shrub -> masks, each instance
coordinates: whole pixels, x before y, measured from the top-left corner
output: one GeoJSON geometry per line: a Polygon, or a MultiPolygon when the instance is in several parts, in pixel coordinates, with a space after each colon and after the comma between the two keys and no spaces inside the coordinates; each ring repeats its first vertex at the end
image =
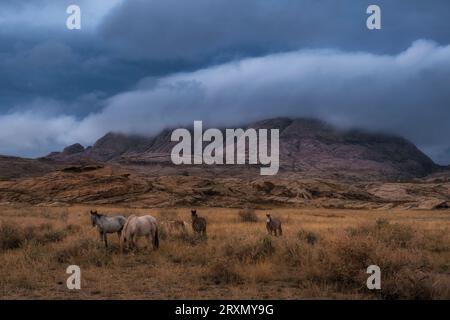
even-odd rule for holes
{"type": "Polygon", "coordinates": [[[177,238],[181,240],[183,242],[188,244],[192,246],[198,245],[206,241],[207,239],[207,237],[203,235],[199,235],[195,233],[184,232],[186,233],[181,233],[177,238]]]}
{"type": "Polygon", "coordinates": [[[37,227],[33,226],[24,228],[23,231],[25,238],[28,242],[32,242],[36,244],[43,245],[54,242],[58,242],[63,240],[67,236],[66,230],[60,229],[62,230],[54,230],[52,224],[43,224],[37,227]]]}
{"type": "Polygon", "coordinates": [[[0,247],[2,250],[15,249],[22,247],[27,243],[33,243],[39,245],[45,245],[49,243],[62,241],[67,236],[67,231],[63,229],[59,230],[54,230],[52,224],[43,224],[39,226],[29,226],[24,228],[18,227],[9,223],[3,223],[0,228],[0,247]]]}
{"type": "Polygon", "coordinates": [[[383,299],[394,300],[400,299],[417,300],[428,300],[433,299],[436,291],[432,284],[437,282],[427,273],[424,273],[414,269],[404,268],[397,273],[396,275],[384,280],[382,283],[382,289],[380,293],[383,299]]]}
{"type": "Polygon", "coordinates": [[[352,237],[372,237],[388,246],[406,248],[411,242],[415,236],[415,232],[410,226],[398,224],[393,224],[389,223],[386,219],[378,219],[375,225],[363,226],[356,228],[348,229],[348,234],[352,237]]]}
{"type": "Polygon", "coordinates": [[[0,248],[3,250],[14,249],[19,248],[24,244],[25,240],[23,233],[19,228],[11,224],[7,223],[2,223],[0,227],[0,248]]]}
{"type": "Polygon", "coordinates": [[[297,234],[298,239],[307,243],[311,245],[313,245],[317,242],[318,238],[318,237],[314,232],[301,229],[297,234]]]}
{"type": "Polygon", "coordinates": [[[257,216],[254,210],[249,208],[245,208],[247,209],[240,210],[238,213],[238,215],[241,221],[244,222],[257,222],[258,220],[257,216]]]}
{"type": "Polygon", "coordinates": [[[84,239],[76,243],[72,244],[57,251],[54,256],[57,262],[62,263],[68,264],[89,265],[93,265],[99,267],[107,265],[112,261],[112,256],[106,252],[103,248],[99,250],[98,243],[92,240],[88,239],[84,239]]]}
{"type": "Polygon", "coordinates": [[[245,262],[256,263],[263,260],[267,257],[272,255],[276,251],[272,241],[272,237],[266,236],[261,239],[255,242],[240,243],[238,244],[234,243],[230,243],[226,244],[225,249],[225,253],[228,257],[235,258],[241,262],[245,262]]]}
{"type": "Polygon", "coordinates": [[[241,277],[229,260],[220,259],[214,262],[208,267],[207,276],[210,279],[216,284],[224,284],[239,283],[243,281],[241,277]]]}

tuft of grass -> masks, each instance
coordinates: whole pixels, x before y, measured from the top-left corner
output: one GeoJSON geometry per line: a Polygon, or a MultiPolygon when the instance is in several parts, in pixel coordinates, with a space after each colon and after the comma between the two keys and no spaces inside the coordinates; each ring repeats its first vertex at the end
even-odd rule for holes
{"type": "Polygon", "coordinates": [[[236,259],[241,262],[250,263],[256,263],[262,261],[267,258],[274,254],[275,248],[272,238],[269,236],[265,236],[255,240],[251,239],[251,240],[236,246],[236,243],[229,243],[231,242],[225,244],[224,252],[227,257],[236,259]]]}
{"type": "Polygon", "coordinates": [[[307,230],[302,229],[297,232],[297,236],[300,241],[305,242],[311,245],[315,245],[318,240],[318,238],[317,234],[311,231],[307,231],[307,230]]]}
{"type": "Polygon", "coordinates": [[[228,260],[224,259],[219,259],[208,266],[207,275],[207,279],[212,280],[216,285],[221,284],[236,284],[242,282],[242,278],[239,273],[236,269],[234,265],[228,260]]]}
{"type": "Polygon", "coordinates": [[[81,239],[79,242],[71,244],[60,249],[54,254],[54,259],[59,263],[69,264],[84,265],[91,265],[95,266],[100,267],[106,266],[111,263],[112,259],[111,254],[99,247],[99,243],[95,241],[88,239],[81,239]]]}
{"type": "Polygon", "coordinates": [[[398,247],[405,248],[410,245],[413,239],[416,235],[414,229],[410,226],[398,224],[393,224],[389,223],[386,219],[378,219],[374,225],[368,225],[357,228],[352,228],[348,229],[348,234],[355,237],[359,236],[372,237],[381,241],[386,245],[393,247],[398,247]]]}
{"type": "Polygon", "coordinates": [[[23,244],[25,240],[24,236],[20,229],[16,226],[12,224],[8,223],[2,223],[0,227],[0,247],[2,250],[6,250],[20,248],[23,244]]]}

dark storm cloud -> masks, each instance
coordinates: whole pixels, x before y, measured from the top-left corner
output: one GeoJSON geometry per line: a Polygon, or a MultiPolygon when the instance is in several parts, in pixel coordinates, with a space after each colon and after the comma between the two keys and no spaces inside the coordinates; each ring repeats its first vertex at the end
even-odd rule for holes
{"type": "Polygon", "coordinates": [[[301,1],[295,0],[197,0],[181,1],[175,0],[153,1],[136,0],[125,2],[113,9],[100,26],[100,33],[119,51],[125,56],[137,59],[149,58],[198,59],[220,59],[304,48],[336,48],[344,50],[358,50],[382,53],[397,53],[407,47],[415,40],[423,38],[433,40],[444,44],[450,42],[450,29],[448,25],[450,14],[450,2],[446,0],[423,1],[399,0],[357,0],[305,0],[301,1]],[[366,27],[366,9],[371,4],[381,5],[383,29],[377,32],[369,32],[366,27]]]}
{"type": "Polygon", "coordinates": [[[450,78],[450,27],[450,2],[446,0],[381,0],[377,1],[357,0],[152,0],[10,1],[0,1],[0,153],[39,156],[74,142],[90,144],[109,130],[152,134],[165,126],[184,125],[196,119],[204,120],[212,125],[234,125],[239,122],[279,116],[305,116],[321,118],[343,127],[356,127],[405,135],[441,163],[449,163],[450,95],[447,88],[450,78]],[[82,6],[82,30],[71,32],[65,28],[65,8],[70,2],[82,6]],[[366,9],[369,4],[379,4],[382,10],[382,31],[368,31],[366,27],[366,9]]]}

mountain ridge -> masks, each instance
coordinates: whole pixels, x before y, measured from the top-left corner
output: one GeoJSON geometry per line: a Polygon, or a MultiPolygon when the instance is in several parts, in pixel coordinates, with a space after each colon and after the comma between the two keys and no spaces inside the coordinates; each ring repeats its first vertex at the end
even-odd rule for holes
{"type": "MultiPolygon", "coordinates": [[[[360,129],[353,129],[345,130],[336,128],[329,124],[319,120],[303,118],[272,118],[251,123],[241,128],[270,129],[276,128],[280,129],[280,169],[285,172],[309,172],[314,175],[340,174],[364,178],[411,179],[425,176],[434,172],[442,167],[436,164],[412,143],[403,137],[392,135],[366,132],[360,129]]],[[[151,137],[110,132],[96,141],[93,146],[83,149],[77,144],[67,147],[61,152],[52,153],[40,159],[56,163],[71,163],[80,164],[96,162],[105,163],[117,163],[123,165],[153,165],[157,164],[171,166],[170,153],[172,148],[177,142],[170,141],[171,129],[165,129],[151,137]]]]}

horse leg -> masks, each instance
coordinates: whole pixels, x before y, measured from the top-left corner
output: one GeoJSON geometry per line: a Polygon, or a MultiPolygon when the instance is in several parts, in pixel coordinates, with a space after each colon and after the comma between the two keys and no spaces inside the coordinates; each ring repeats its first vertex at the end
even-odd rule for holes
{"type": "Polygon", "coordinates": [[[108,246],[107,241],[107,234],[105,233],[103,233],[104,242],[105,244],[105,248],[109,247],[108,246]]]}
{"type": "Polygon", "coordinates": [[[148,249],[153,248],[154,248],[153,241],[154,237],[154,233],[152,232],[150,232],[148,236],[148,249]]]}
{"type": "Polygon", "coordinates": [[[118,231],[117,234],[120,242],[121,236],[121,231],[118,231]]]}
{"type": "Polygon", "coordinates": [[[137,235],[132,235],[131,238],[131,243],[133,248],[137,250],[138,248],[138,239],[137,235]]]}

